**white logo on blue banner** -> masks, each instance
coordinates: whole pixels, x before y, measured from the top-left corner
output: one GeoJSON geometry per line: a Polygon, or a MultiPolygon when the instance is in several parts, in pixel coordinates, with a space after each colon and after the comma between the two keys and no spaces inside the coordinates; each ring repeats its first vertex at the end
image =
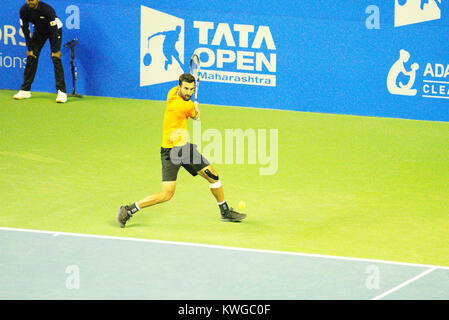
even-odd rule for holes
{"type": "Polygon", "coordinates": [[[179,76],[183,73],[184,55],[184,20],[180,18],[141,5],[141,43],[140,66],[140,87],[145,86],[163,83],[178,80],[179,76]]]}
{"type": "Polygon", "coordinates": [[[193,29],[197,29],[199,46],[194,52],[200,56],[202,69],[199,76],[202,81],[218,82],[244,85],[267,86],[276,87],[276,71],[277,67],[276,45],[269,26],[261,25],[231,24],[224,22],[216,23],[212,21],[194,21],[193,29]]]}
{"type": "Polygon", "coordinates": [[[410,57],[410,53],[402,49],[400,52],[399,58],[393,65],[390,70],[388,74],[387,81],[387,87],[390,93],[396,95],[416,96],[417,90],[412,88],[416,79],[416,73],[420,66],[416,63],[412,63],[410,70],[406,70],[405,64],[409,61],[410,57]],[[401,74],[408,78],[407,84],[403,84],[401,80],[398,83],[398,78],[401,74]]]}
{"type": "Polygon", "coordinates": [[[442,0],[395,0],[395,27],[403,26],[407,25],[420,23],[435,20],[441,19],[441,4],[442,0]]]}

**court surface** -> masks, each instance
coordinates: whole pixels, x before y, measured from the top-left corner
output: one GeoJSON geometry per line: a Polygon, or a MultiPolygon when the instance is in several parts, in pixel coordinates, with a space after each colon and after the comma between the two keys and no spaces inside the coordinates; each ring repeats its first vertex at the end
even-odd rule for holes
{"type": "Polygon", "coordinates": [[[0,228],[0,240],[2,244],[0,254],[0,299],[152,299],[225,300],[256,299],[271,300],[324,299],[328,300],[341,299],[368,300],[391,299],[449,299],[449,267],[444,267],[339,257],[194,244],[138,239],[7,228],[0,228]]]}
{"type": "Polygon", "coordinates": [[[0,229],[0,298],[34,299],[339,299],[448,299],[449,123],[209,105],[201,104],[201,122],[188,121],[193,143],[197,132],[199,148],[210,160],[223,182],[226,202],[235,209],[244,200],[248,217],[241,223],[223,223],[207,181],[180,170],[175,196],[168,202],[142,210],[129,221],[123,230],[116,223],[116,213],[119,206],[132,203],[161,190],[160,146],[165,102],[85,96],[81,99],[70,98],[66,104],[55,104],[55,94],[35,92],[30,100],[18,101],[11,98],[16,91],[0,89],[0,229]],[[241,132],[242,148],[237,147],[237,137],[227,140],[228,131],[241,132]],[[261,174],[268,168],[274,169],[270,174],[261,174]],[[244,162],[238,161],[237,154],[243,155],[244,162]],[[231,162],[225,159],[233,151],[231,162]],[[271,140],[272,129],[277,139],[271,140]],[[46,232],[21,230],[51,230],[46,232]]]}

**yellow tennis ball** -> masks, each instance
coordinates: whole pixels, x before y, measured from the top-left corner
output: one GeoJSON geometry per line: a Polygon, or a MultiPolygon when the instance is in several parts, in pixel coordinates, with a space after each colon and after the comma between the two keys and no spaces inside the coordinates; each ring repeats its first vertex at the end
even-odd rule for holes
{"type": "Polygon", "coordinates": [[[240,201],[238,204],[240,210],[242,210],[246,208],[246,203],[244,201],[240,201]]]}

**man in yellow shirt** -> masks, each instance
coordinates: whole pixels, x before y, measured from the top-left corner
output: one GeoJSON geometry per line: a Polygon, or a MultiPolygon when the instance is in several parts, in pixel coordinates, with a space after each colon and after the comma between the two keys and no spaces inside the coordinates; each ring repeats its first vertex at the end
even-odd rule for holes
{"type": "Polygon", "coordinates": [[[195,78],[190,74],[182,74],[179,79],[179,85],[170,90],[167,97],[167,106],[165,112],[163,124],[163,139],[161,149],[162,175],[162,190],[155,194],[150,195],[139,201],[132,204],[120,207],[118,211],[117,218],[119,225],[123,228],[128,220],[137,212],[141,209],[161,203],[170,200],[175,193],[177,175],[181,166],[185,168],[192,176],[200,175],[210,183],[210,189],[217,202],[220,209],[221,217],[221,221],[227,221],[238,222],[244,219],[247,215],[236,212],[228,206],[224,198],[223,188],[220,180],[218,174],[206,159],[199,153],[194,144],[190,144],[187,140],[187,126],[188,118],[192,118],[196,120],[200,118],[199,104],[190,100],[194,92],[195,84],[195,78]]]}

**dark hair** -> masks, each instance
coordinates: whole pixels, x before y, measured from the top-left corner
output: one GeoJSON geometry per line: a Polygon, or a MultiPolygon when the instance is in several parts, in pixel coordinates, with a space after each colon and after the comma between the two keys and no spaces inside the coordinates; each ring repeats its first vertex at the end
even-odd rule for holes
{"type": "Polygon", "coordinates": [[[189,73],[186,73],[182,74],[179,78],[179,85],[182,85],[182,81],[183,82],[191,83],[196,81],[195,80],[194,76],[189,73]]]}

